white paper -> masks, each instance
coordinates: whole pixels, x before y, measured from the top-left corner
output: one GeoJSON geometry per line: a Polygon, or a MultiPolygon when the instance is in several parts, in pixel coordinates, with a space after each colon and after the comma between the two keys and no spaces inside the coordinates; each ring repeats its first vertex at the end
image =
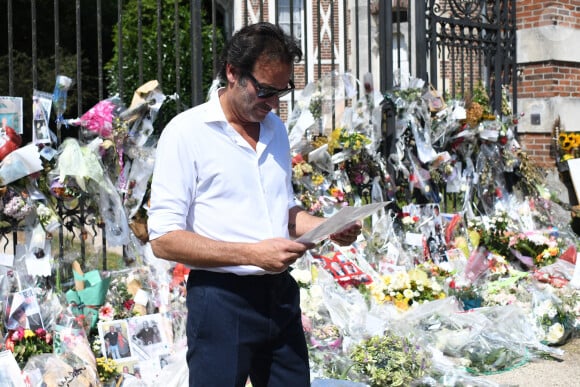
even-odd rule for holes
{"type": "Polygon", "coordinates": [[[419,247],[423,245],[423,234],[419,233],[406,232],[405,237],[405,243],[411,246],[417,246],[419,247]]]}
{"type": "Polygon", "coordinates": [[[23,376],[21,375],[20,368],[13,354],[10,350],[0,351],[0,381],[2,381],[3,385],[18,387],[26,387],[23,376]]]}
{"type": "Polygon", "coordinates": [[[52,270],[50,262],[51,258],[51,246],[50,241],[47,240],[45,244],[43,252],[44,256],[40,257],[40,258],[35,255],[33,251],[28,251],[26,246],[21,245],[17,245],[17,256],[23,256],[28,274],[34,276],[41,276],[45,277],[51,275],[52,270]]]}
{"type": "Polygon", "coordinates": [[[14,259],[14,255],[12,254],[0,253],[0,265],[9,267],[13,267],[14,259]]]}
{"type": "Polygon", "coordinates": [[[38,148],[35,144],[30,144],[11,152],[0,164],[0,180],[3,186],[24,177],[43,169],[38,148]]]}
{"type": "Polygon", "coordinates": [[[379,202],[361,206],[350,206],[344,207],[334,215],[309,232],[296,239],[297,242],[306,243],[317,243],[323,240],[332,234],[341,230],[354,221],[361,220],[383,208],[391,202],[379,202]]]}

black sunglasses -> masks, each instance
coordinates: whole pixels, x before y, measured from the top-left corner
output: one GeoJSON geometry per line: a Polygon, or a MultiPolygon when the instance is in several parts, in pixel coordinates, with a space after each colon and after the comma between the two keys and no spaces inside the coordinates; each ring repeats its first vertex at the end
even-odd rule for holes
{"type": "Polygon", "coordinates": [[[292,80],[289,80],[289,87],[282,89],[278,89],[261,85],[254,77],[251,73],[247,73],[247,77],[253,84],[256,90],[257,97],[262,98],[270,98],[274,96],[280,98],[286,95],[290,92],[296,88],[292,80]]]}

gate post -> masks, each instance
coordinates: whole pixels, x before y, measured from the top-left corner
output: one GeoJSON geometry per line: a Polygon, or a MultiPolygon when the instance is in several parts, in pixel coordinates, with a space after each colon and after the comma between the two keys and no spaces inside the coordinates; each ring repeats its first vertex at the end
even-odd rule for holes
{"type": "MultiPolygon", "coordinates": [[[[416,77],[424,80],[428,83],[429,79],[427,69],[427,60],[426,56],[428,51],[427,43],[426,22],[426,0],[420,0],[415,2],[415,23],[416,49],[415,53],[416,71],[416,77]]],[[[434,77],[431,81],[434,87],[437,88],[437,77],[434,77]]],[[[435,44],[435,42],[431,42],[431,46],[435,44]]]]}

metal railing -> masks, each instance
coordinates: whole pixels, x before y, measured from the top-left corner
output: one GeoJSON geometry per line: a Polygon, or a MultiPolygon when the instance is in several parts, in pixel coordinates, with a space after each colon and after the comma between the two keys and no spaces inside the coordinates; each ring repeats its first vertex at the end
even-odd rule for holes
{"type": "MultiPolygon", "coordinates": [[[[515,55],[515,0],[499,0],[494,2],[464,1],[465,9],[479,9],[478,17],[447,7],[458,2],[427,0],[423,1],[333,0],[278,0],[267,3],[253,0],[228,1],[174,0],[51,0],[2,0],[0,4],[0,73],[0,95],[23,97],[24,124],[23,143],[31,141],[32,90],[52,90],[56,76],[65,73],[76,81],[69,94],[68,116],[79,117],[96,103],[108,97],[111,78],[115,78],[119,95],[127,95],[128,60],[137,61],[136,74],[129,74],[141,84],[149,80],[145,74],[150,70],[161,80],[170,69],[175,77],[161,86],[168,95],[177,90],[188,89],[190,105],[196,105],[206,98],[202,79],[204,54],[202,25],[210,25],[202,19],[202,9],[207,11],[205,17],[213,23],[211,60],[213,75],[217,64],[217,35],[220,30],[227,36],[243,25],[262,20],[288,23],[291,33],[298,33],[305,48],[301,88],[330,71],[350,72],[359,80],[367,73],[374,74],[383,93],[397,83],[395,73],[406,72],[427,80],[443,92],[462,93],[474,84],[474,78],[456,88],[457,82],[448,82],[444,76],[445,68],[478,75],[484,74],[497,104],[498,85],[513,82],[513,66],[515,55]],[[135,47],[126,47],[125,31],[129,26],[136,33],[135,47]],[[454,31],[468,24],[477,34],[458,36],[454,31]],[[156,31],[155,41],[147,41],[143,29],[153,27],[156,31]],[[128,9],[137,14],[136,25],[128,26],[131,21],[126,19],[128,9]],[[125,57],[126,48],[134,49],[137,57],[125,57]],[[181,60],[180,49],[190,52],[187,61],[181,60]],[[289,19],[282,19],[284,9],[297,10],[289,13],[289,19]],[[106,69],[116,52],[118,61],[106,69]],[[474,61],[461,55],[474,52],[474,61]],[[174,59],[170,65],[166,60],[170,53],[174,59]],[[186,29],[190,32],[187,39],[181,33],[186,29]],[[155,47],[153,51],[144,49],[146,44],[155,47]],[[182,40],[188,40],[188,46],[181,45],[182,40]],[[468,62],[468,68],[456,67],[468,62]],[[323,50],[326,45],[337,49],[323,50]]],[[[60,203],[59,208],[64,221],[60,231],[59,254],[63,254],[64,230],[79,236],[83,255],[86,227],[103,238],[103,266],[107,267],[106,234],[98,232],[100,221],[80,203],[78,207],[67,208],[60,203]]],[[[383,132],[387,151],[394,115],[386,108],[383,118],[383,132]]],[[[65,128],[61,136],[79,136],[75,128],[65,128]]],[[[18,237],[12,228],[0,229],[2,236],[14,232],[12,240],[16,243],[18,237]]],[[[293,96],[285,113],[292,108],[293,96]]]]}

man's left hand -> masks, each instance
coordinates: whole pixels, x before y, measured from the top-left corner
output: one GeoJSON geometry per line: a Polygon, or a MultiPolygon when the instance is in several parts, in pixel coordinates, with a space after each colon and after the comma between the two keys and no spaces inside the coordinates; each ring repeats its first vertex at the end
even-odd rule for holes
{"type": "Polygon", "coordinates": [[[360,234],[362,229],[362,225],[361,221],[357,221],[350,224],[340,231],[336,233],[331,234],[330,237],[331,240],[341,246],[348,246],[355,242],[360,234]]]}

